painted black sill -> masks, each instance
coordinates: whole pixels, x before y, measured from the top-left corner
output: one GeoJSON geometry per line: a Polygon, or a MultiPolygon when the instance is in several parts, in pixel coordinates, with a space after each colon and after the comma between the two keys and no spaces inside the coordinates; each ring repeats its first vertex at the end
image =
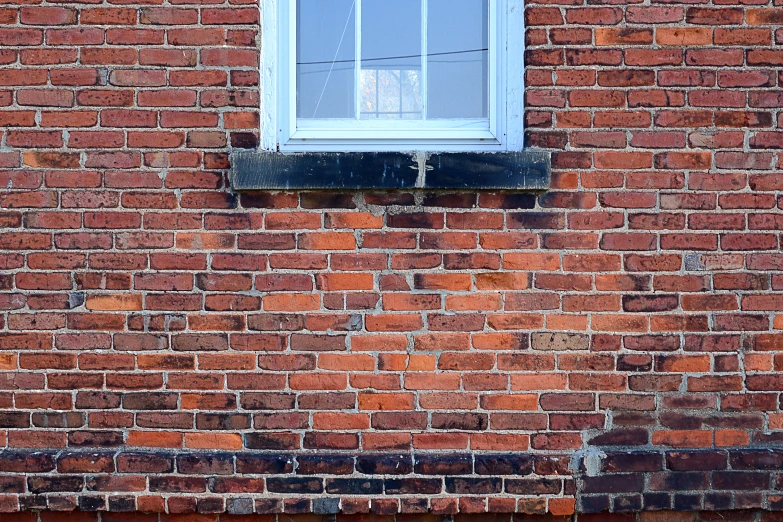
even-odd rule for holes
{"type": "Polygon", "coordinates": [[[299,153],[291,154],[241,151],[232,153],[229,177],[233,190],[390,190],[405,189],[458,190],[463,189],[478,190],[539,191],[549,189],[551,176],[550,152],[525,150],[516,152],[482,153],[407,153],[393,152],[373,153],[363,152],[341,153],[299,153]]]}

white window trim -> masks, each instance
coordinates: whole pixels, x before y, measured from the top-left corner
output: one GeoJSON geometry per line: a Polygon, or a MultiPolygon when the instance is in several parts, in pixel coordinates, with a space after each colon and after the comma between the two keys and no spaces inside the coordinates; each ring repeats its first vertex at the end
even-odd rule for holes
{"type": "Polygon", "coordinates": [[[295,48],[295,20],[291,20],[297,0],[261,0],[262,53],[261,76],[261,148],[268,151],[295,152],[423,151],[432,152],[451,152],[468,151],[485,152],[518,151],[523,149],[524,78],[524,0],[490,0],[490,16],[494,16],[499,22],[490,26],[498,29],[491,32],[489,71],[491,92],[490,101],[490,129],[486,130],[486,122],[459,120],[459,128],[449,127],[448,120],[415,122],[415,132],[395,121],[350,120],[350,128],[322,120],[308,122],[305,128],[296,128],[296,114],[295,93],[289,86],[295,82],[295,68],[289,52],[295,48]]]}

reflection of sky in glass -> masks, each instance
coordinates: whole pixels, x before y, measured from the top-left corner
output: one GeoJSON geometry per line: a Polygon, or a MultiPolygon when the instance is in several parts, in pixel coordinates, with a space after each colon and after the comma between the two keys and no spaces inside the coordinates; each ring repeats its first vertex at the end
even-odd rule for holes
{"type": "Polygon", "coordinates": [[[488,27],[488,0],[426,0],[428,4],[428,78],[427,119],[459,118],[484,118],[488,117],[488,27]]]}
{"type": "Polygon", "coordinates": [[[354,0],[297,0],[297,114],[299,118],[355,118],[354,83],[355,43],[355,9],[354,0]]]}
{"type": "Polygon", "coordinates": [[[363,119],[419,119],[488,118],[488,0],[362,0],[358,7],[355,0],[297,0],[297,114],[299,118],[356,118],[356,92],[358,79],[359,117],[363,119]],[[427,30],[426,95],[422,61],[422,2],[427,2],[428,19],[427,30]],[[355,80],[356,14],[361,10],[361,64],[359,78],[355,80]]]}

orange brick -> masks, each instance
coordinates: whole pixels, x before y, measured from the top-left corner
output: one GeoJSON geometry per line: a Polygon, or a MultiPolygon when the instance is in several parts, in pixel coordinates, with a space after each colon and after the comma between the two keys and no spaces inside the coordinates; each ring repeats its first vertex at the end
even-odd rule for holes
{"type": "Polygon", "coordinates": [[[538,396],[534,394],[497,395],[493,394],[491,395],[486,395],[481,398],[481,404],[484,409],[493,410],[526,411],[534,411],[538,409],[538,396]]]}
{"type": "Polygon", "coordinates": [[[745,370],[749,372],[756,371],[767,372],[772,371],[772,354],[746,353],[744,357],[744,364],[745,370]]]}
{"type": "Polygon", "coordinates": [[[362,435],[362,448],[365,450],[407,450],[412,447],[412,435],[409,433],[387,432],[368,432],[362,435]]]}
{"type": "Polygon", "coordinates": [[[469,295],[450,295],[446,297],[446,309],[456,311],[480,311],[499,310],[501,307],[501,296],[498,294],[473,294],[469,295]]]}
{"type": "Polygon", "coordinates": [[[389,335],[380,334],[376,335],[356,335],[351,337],[351,344],[352,350],[357,351],[406,351],[408,344],[408,338],[403,335],[387,334],[389,335]]]}
{"type": "Polygon", "coordinates": [[[537,373],[535,374],[511,374],[511,389],[515,391],[524,390],[530,391],[547,390],[565,390],[567,383],[567,374],[543,373],[537,373]]]}
{"type": "Polygon", "coordinates": [[[233,247],[235,242],[235,238],[232,234],[209,233],[177,233],[176,244],[177,248],[188,250],[195,250],[199,249],[210,250],[222,250],[233,247]]]}
{"type": "Polygon", "coordinates": [[[424,325],[422,317],[417,314],[383,314],[379,315],[369,315],[365,317],[366,329],[369,331],[379,332],[386,331],[414,331],[422,329],[424,325]]]}
{"type": "Polygon", "coordinates": [[[622,332],[646,332],[649,328],[649,317],[637,315],[619,315],[593,315],[592,320],[593,329],[597,331],[622,332]]]}
{"type": "Polygon", "coordinates": [[[18,355],[14,353],[2,353],[0,356],[0,369],[5,370],[12,370],[17,368],[18,364],[18,355]]]}
{"type": "Polygon", "coordinates": [[[418,274],[415,283],[417,289],[442,290],[458,291],[463,290],[471,290],[472,284],[471,276],[467,274],[418,274]]]}
{"type": "Polygon", "coordinates": [[[356,249],[356,240],[353,233],[345,232],[313,232],[309,233],[304,233],[299,236],[299,248],[305,250],[352,250],[356,249]]]}
{"type": "Polygon", "coordinates": [[[374,278],[372,274],[366,273],[342,273],[338,274],[320,274],[316,276],[316,280],[317,288],[326,291],[355,290],[372,290],[374,287],[374,278]]]}
{"type": "Polygon", "coordinates": [[[359,212],[346,213],[330,212],[325,215],[326,228],[353,229],[375,229],[382,228],[383,224],[383,216],[377,216],[369,213],[359,212]]]}
{"type": "Polygon", "coordinates": [[[317,412],[313,414],[313,428],[319,430],[360,430],[369,429],[370,425],[370,416],[366,414],[332,413],[334,412],[317,412]]]}
{"type": "Polygon", "coordinates": [[[321,214],[312,212],[271,212],[265,216],[265,228],[268,230],[284,230],[307,229],[317,229],[321,227],[321,214]]]}
{"type": "MultiPolygon", "coordinates": [[[[506,313],[502,314],[487,314],[487,322],[490,327],[497,330],[530,330],[542,328],[544,325],[544,316],[540,314],[536,314],[530,313],[526,314],[514,313],[506,313]]],[[[562,328],[552,328],[555,329],[564,329],[562,328]]]]}
{"type": "Polygon", "coordinates": [[[146,447],[177,448],[181,448],[183,444],[183,436],[181,433],[160,431],[129,431],[126,442],[127,446],[146,447]]]}
{"type": "Polygon", "coordinates": [[[318,367],[327,370],[350,371],[373,371],[375,368],[375,358],[369,355],[357,354],[335,354],[325,353],[319,355],[318,362],[318,367]]]}
{"type": "Polygon", "coordinates": [[[223,433],[185,433],[185,445],[187,448],[200,449],[211,449],[234,450],[238,450],[242,448],[242,436],[239,434],[223,433]]]}
{"type": "Polygon", "coordinates": [[[658,431],[654,432],[652,441],[653,445],[657,445],[686,448],[693,447],[708,447],[712,445],[712,432],[704,430],[672,430],[668,431],[658,431]]]}
{"type": "Polygon", "coordinates": [[[135,311],[142,310],[142,294],[98,294],[87,296],[85,305],[87,309],[91,310],[106,311],[135,311]]]}
{"type": "Polygon", "coordinates": [[[406,371],[434,371],[436,367],[436,357],[432,355],[416,354],[409,355],[406,371]]]}
{"type": "Polygon", "coordinates": [[[596,45],[600,46],[617,45],[647,45],[652,43],[653,39],[653,33],[652,29],[646,28],[596,28],[595,35],[596,45]]]}
{"type": "Polygon", "coordinates": [[[407,368],[409,359],[408,355],[395,353],[393,354],[379,354],[378,360],[379,371],[403,371],[407,368]]]}
{"type": "Polygon", "coordinates": [[[555,331],[583,331],[588,329],[588,319],[587,315],[548,314],[546,317],[546,325],[547,329],[555,331]]]}
{"type": "Polygon", "coordinates": [[[548,501],[548,512],[555,516],[572,516],[575,512],[575,498],[550,498],[548,501]]]}
{"type": "Polygon", "coordinates": [[[707,355],[671,355],[660,357],[657,362],[656,370],[666,372],[706,372],[710,371],[710,357],[707,355]]]}
{"type": "Polygon", "coordinates": [[[480,350],[521,350],[526,348],[525,344],[524,337],[515,333],[478,333],[473,335],[472,340],[473,347],[480,350]]]}
{"type": "Polygon", "coordinates": [[[441,309],[441,296],[437,294],[419,294],[397,293],[383,294],[382,301],[384,310],[393,311],[435,310],[441,309]]]}
{"type": "Polygon", "coordinates": [[[715,446],[721,447],[742,446],[748,446],[750,442],[750,437],[748,433],[742,430],[717,430],[714,435],[715,439],[715,446]]]}
{"type": "Polygon", "coordinates": [[[530,276],[526,273],[500,272],[496,273],[490,273],[476,274],[475,278],[476,290],[523,290],[530,287],[530,276]]]}
{"type": "Polygon", "coordinates": [[[320,307],[320,294],[270,294],[263,297],[263,301],[264,309],[268,311],[301,311],[318,310],[320,307]]]}
{"type": "Polygon", "coordinates": [[[779,429],[783,428],[783,414],[769,413],[769,427],[772,429],[779,429]]]}
{"type": "Polygon", "coordinates": [[[140,512],[149,513],[165,513],[166,509],[165,498],[157,496],[147,495],[142,495],[137,497],[137,507],[140,512]]]}
{"type": "Polygon", "coordinates": [[[456,390],[460,388],[460,375],[456,373],[439,373],[437,374],[406,374],[405,379],[405,389],[412,390],[456,390]]]}

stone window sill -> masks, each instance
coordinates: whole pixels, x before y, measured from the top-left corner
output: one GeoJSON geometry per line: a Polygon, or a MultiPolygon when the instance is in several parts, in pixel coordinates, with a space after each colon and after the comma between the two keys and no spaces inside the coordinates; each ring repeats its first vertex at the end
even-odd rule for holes
{"type": "Polygon", "coordinates": [[[549,189],[551,176],[551,161],[549,152],[525,150],[518,152],[484,153],[403,153],[399,152],[297,153],[292,154],[240,151],[232,153],[229,177],[233,189],[238,191],[247,190],[396,190],[400,189],[463,190],[543,191],[549,189]]]}

